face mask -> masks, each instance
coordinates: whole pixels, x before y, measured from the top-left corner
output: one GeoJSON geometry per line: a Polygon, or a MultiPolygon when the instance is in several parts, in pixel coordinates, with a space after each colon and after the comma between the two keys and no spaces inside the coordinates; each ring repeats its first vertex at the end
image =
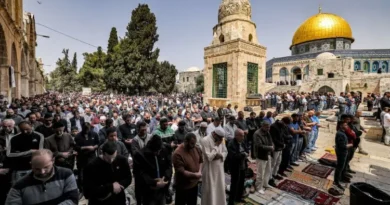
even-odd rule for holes
{"type": "Polygon", "coordinates": [[[148,125],[151,121],[150,118],[149,120],[145,120],[145,121],[148,125]]]}

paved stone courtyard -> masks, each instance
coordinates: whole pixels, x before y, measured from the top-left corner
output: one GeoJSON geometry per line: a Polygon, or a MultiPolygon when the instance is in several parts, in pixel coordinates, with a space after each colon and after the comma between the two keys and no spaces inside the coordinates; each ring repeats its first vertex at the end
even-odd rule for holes
{"type": "MultiPolygon", "coordinates": [[[[366,156],[356,153],[352,162],[351,163],[351,168],[357,172],[351,180],[352,182],[366,182],[390,194],[390,179],[387,177],[390,176],[390,148],[380,143],[380,136],[377,132],[378,123],[371,119],[362,118],[362,124],[368,131],[367,137],[363,137],[363,148],[370,154],[366,156]]],[[[325,150],[332,148],[334,144],[334,124],[321,120],[323,125],[327,126],[327,128],[321,128],[317,144],[318,150],[312,154],[307,158],[307,162],[301,162],[299,167],[294,167],[294,172],[300,174],[305,167],[311,163],[317,163],[317,160],[327,152],[325,150]]],[[[286,195],[293,198],[298,197],[275,188],[267,190],[265,195],[261,195],[257,193],[248,195],[250,199],[257,204],[284,205],[286,204],[278,200],[286,195]]],[[[326,179],[323,179],[316,177],[316,183],[306,184],[307,185],[315,188],[327,193],[327,189],[333,181],[334,170],[326,179]]],[[[346,188],[344,195],[340,199],[337,205],[350,205],[350,195],[349,184],[344,184],[346,188]]],[[[130,195],[134,196],[133,187],[133,183],[128,189],[130,195]]],[[[300,200],[302,205],[309,204],[313,204],[313,202],[300,200]]],[[[84,198],[79,204],[87,204],[87,202],[84,198]]],[[[133,199],[131,204],[136,204],[133,199]]],[[[200,205],[200,198],[198,201],[200,205]]]]}

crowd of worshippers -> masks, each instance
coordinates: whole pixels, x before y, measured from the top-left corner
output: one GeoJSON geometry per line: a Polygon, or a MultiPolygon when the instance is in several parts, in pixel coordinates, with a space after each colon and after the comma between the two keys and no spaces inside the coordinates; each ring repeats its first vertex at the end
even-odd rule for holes
{"type": "Polygon", "coordinates": [[[366,97],[364,97],[358,92],[341,92],[338,96],[331,92],[325,93],[320,93],[316,92],[308,93],[303,92],[299,93],[293,91],[289,91],[284,93],[279,93],[273,92],[265,94],[263,99],[262,108],[265,109],[272,107],[275,107],[277,112],[281,113],[289,111],[291,112],[297,110],[301,113],[313,109],[317,112],[321,112],[325,110],[332,109],[338,107],[341,114],[347,113],[348,114],[355,115],[362,101],[367,103],[368,111],[372,111],[375,106],[379,106],[381,98],[380,96],[373,93],[368,93],[366,97]]]}
{"type": "MultiPolygon", "coordinates": [[[[46,204],[77,203],[82,193],[90,204],[126,204],[129,200],[126,189],[133,182],[137,204],[151,205],[156,204],[166,204],[174,199],[176,204],[196,204],[199,195],[203,205],[233,204],[242,201],[247,194],[247,187],[253,192],[264,194],[265,190],[273,186],[290,172],[312,152],[316,150],[316,143],[320,127],[319,118],[320,112],[308,107],[308,111],[277,119],[278,112],[262,112],[258,115],[252,111],[247,119],[242,111],[238,111],[238,106],[222,108],[205,106],[200,110],[201,103],[190,101],[180,108],[176,102],[171,104],[163,99],[162,105],[150,98],[126,100],[114,100],[110,97],[102,101],[82,98],[83,102],[62,103],[61,96],[51,94],[42,97],[22,100],[20,104],[12,103],[2,118],[2,127],[0,133],[0,203],[13,204],[46,204]],[[251,184],[245,183],[249,163],[255,162],[257,167],[256,180],[251,184]],[[231,176],[231,184],[228,188],[229,198],[226,202],[225,172],[231,176]],[[150,99],[146,104],[144,99],[150,99]]],[[[344,168],[339,170],[342,182],[347,176],[344,168]]],[[[354,119],[358,119],[361,113],[357,112],[354,119]]]]}

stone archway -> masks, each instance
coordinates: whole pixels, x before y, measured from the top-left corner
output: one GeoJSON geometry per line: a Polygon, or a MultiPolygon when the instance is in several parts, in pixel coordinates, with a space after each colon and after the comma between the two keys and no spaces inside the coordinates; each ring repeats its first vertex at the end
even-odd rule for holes
{"type": "Polygon", "coordinates": [[[329,92],[334,93],[335,93],[334,89],[328,86],[322,86],[318,91],[318,93],[331,93],[329,92]]]}
{"type": "Polygon", "coordinates": [[[5,33],[3,29],[3,27],[0,23],[0,94],[7,95],[8,90],[9,86],[9,82],[8,55],[7,44],[5,36],[5,33]]]}
{"type": "Polygon", "coordinates": [[[285,81],[283,82],[289,81],[288,75],[289,77],[289,73],[287,69],[287,68],[284,67],[280,69],[279,74],[279,80],[281,81],[285,81]]]}
{"type": "Polygon", "coordinates": [[[292,75],[292,80],[295,81],[299,80],[303,80],[303,76],[302,69],[298,67],[294,67],[291,71],[292,75]]]}

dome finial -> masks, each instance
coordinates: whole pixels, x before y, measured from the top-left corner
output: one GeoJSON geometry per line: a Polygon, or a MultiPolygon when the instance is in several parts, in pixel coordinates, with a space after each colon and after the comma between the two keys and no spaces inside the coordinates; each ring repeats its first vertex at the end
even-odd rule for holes
{"type": "Polygon", "coordinates": [[[322,8],[320,3],[319,8],[319,13],[322,13],[322,8]]]}

